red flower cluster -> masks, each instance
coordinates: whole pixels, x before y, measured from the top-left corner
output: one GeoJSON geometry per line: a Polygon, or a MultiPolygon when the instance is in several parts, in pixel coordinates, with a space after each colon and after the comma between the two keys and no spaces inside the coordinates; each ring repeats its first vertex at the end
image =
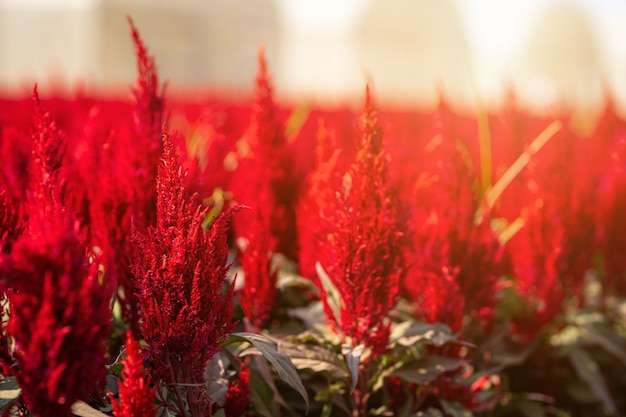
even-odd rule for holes
{"type": "Polygon", "coordinates": [[[238,238],[242,241],[239,259],[244,270],[245,280],[241,296],[241,305],[253,327],[260,328],[265,325],[276,299],[276,275],[271,269],[271,259],[274,253],[280,253],[295,260],[296,253],[295,200],[297,196],[298,181],[293,174],[292,158],[272,95],[272,89],[263,50],[259,51],[259,65],[250,126],[242,142],[247,149],[237,168],[232,185],[235,200],[250,207],[250,211],[240,214],[235,223],[235,231],[238,238]]]}
{"type": "Polygon", "coordinates": [[[126,356],[123,362],[124,368],[122,372],[122,383],[119,388],[119,396],[120,402],[116,401],[110,393],[109,394],[115,417],[152,417],[156,416],[155,399],[156,387],[150,388],[150,379],[143,367],[143,358],[139,348],[139,344],[129,332],[126,339],[126,356]]]}
{"type": "Polygon", "coordinates": [[[135,247],[132,265],[141,306],[143,335],[147,343],[146,355],[153,363],[158,378],[170,382],[202,382],[205,363],[219,348],[221,342],[230,332],[233,326],[233,287],[226,282],[228,263],[227,227],[234,210],[230,209],[216,218],[206,231],[201,227],[208,210],[202,210],[196,196],[187,195],[184,185],[184,174],[180,168],[170,137],[164,134],[163,141],[164,151],[157,178],[157,225],[148,229],[147,235],[133,229],[133,240],[135,247]]]}
{"type": "Polygon", "coordinates": [[[71,415],[70,408],[75,401],[86,396],[85,390],[93,389],[105,375],[105,344],[110,332],[110,316],[109,303],[111,292],[101,280],[97,262],[89,258],[81,235],[70,220],[59,215],[53,215],[37,225],[38,231],[33,231],[17,240],[13,247],[10,257],[3,258],[0,268],[2,275],[7,281],[11,313],[7,331],[16,343],[14,356],[18,366],[13,372],[22,390],[24,398],[31,412],[43,416],[71,415]]]}
{"type": "MultiPolygon", "coordinates": [[[[20,385],[25,402],[33,414],[44,416],[70,415],[70,408],[75,401],[86,395],[85,391],[94,388],[104,375],[105,344],[110,332],[110,315],[109,302],[112,290],[99,271],[98,257],[88,251],[85,230],[67,206],[64,197],[65,175],[62,171],[64,167],[65,136],[57,127],[48,112],[44,112],[35,89],[34,97],[35,107],[33,138],[33,162],[30,187],[25,205],[28,221],[24,233],[16,239],[9,251],[0,257],[0,276],[10,304],[10,318],[6,331],[15,343],[14,359],[19,367],[12,371],[20,385]],[[94,322],[86,322],[84,317],[90,317],[94,322]]],[[[11,364],[5,363],[5,369],[11,364]]]]}
{"type": "Polygon", "coordinates": [[[389,310],[395,306],[403,263],[403,238],[400,203],[387,175],[388,157],[369,91],[367,87],[364,113],[359,124],[360,139],[357,143],[357,154],[354,161],[343,175],[336,169],[327,185],[328,189],[316,196],[320,214],[318,219],[311,218],[309,228],[321,227],[317,235],[326,237],[323,251],[318,252],[318,261],[339,291],[342,301],[339,312],[340,317],[336,317],[329,302],[325,288],[320,288],[327,315],[333,325],[343,334],[347,341],[355,346],[362,343],[370,346],[376,352],[382,352],[386,347],[389,328],[387,321],[389,310]]]}

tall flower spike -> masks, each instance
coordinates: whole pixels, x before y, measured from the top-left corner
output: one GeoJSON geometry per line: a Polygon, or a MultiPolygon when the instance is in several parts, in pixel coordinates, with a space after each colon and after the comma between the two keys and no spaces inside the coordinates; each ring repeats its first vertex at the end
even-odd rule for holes
{"type": "MultiPolygon", "coordinates": [[[[160,92],[160,86],[154,57],[150,55],[132,19],[128,17],[132,37],[135,49],[137,68],[137,78],[132,90],[133,113],[135,128],[135,139],[134,148],[138,150],[134,153],[137,179],[141,190],[154,190],[155,183],[159,162],[159,157],[162,153],[161,132],[164,121],[164,108],[163,87],[160,92]]],[[[134,210],[135,225],[142,228],[155,224],[154,216],[156,196],[148,194],[142,199],[136,202],[134,210]]]]}
{"type": "Polygon", "coordinates": [[[154,56],[150,55],[132,19],[127,17],[131,30],[131,34],[135,48],[137,64],[138,77],[133,88],[134,110],[134,118],[137,131],[141,136],[142,141],[146,141],[150,151],[158,151],[161,145],[160,138],[164,107],[163,91],[159,91],[160,88],[157,69],[154,56]]]}
{"type": "Polygon", "coordinates": [[[133,233],[135,253],[131,260],[143,316],[142,323],[144,338],[147,344],[145,354],[154,364],[156,378],[172,383],[202,383],[205,363],[220,349],[220,344],[233,328],[233,286],[226,283],[226,274],[230,266],[228,260],[227,227],[232,215],[237,208],[228,210],[217,217],[205,231],[201,226],[208,211],[202,209],[196,195],[188,197],[183,184],[183,173],[180,167],[169,135],[163,135],[164,151],[157,179],[157,223],[145,235],[134,228],[133,233]]]}
{"type": "Polygon", "coordinates": [[[37,90],[36,83],[33,90],[34,116],[32,137],[33,141],[33,163],[31,177],[31,193],[28,206],[29,216],[33,216],[37,212],[44,217],[49,213],[60,208],[64,204],[62,200],[65,183],[64,173],[62,172],[67,143],[65,135],[57,126],[50,114],[42,106],[37,90]]]}
{"type": "Polygon", "coordinates": [[[133,337],[131,333],[128,333],[126,339],[126,356],[123,362],[124,368],[122,372],[122,382],[119,387],[119,396],[120,402],[116,401],[109,392],[109,398],[113,407],[113,412],[115,417],[152,417],[156,416],[155,400],[156,388],[150,388],[150,379],[146,371],[143,367],[143,358],[140,352],[139,344],[133,337]]]}
{"type": "Polygon", "coordinates": [[[246,242],[246,250],[241,252],[240,259],[245,275],[244,288],[241,294],[241,303],[248,318],[255,327],[262,327],[275,302],[276,292],[276,275],[269,270],[271,257],[278,252],[294,260],[297,253],[297,246],[295,216],[295,200],[297,195],[298,183],[293,174],[293,157],[287,143],[272,95],[272,88],[262,47],[259,53],[259,68],[257,76],[250,126],[244,138],[249,148],[249,154],[242,159],[233,179],[233,192],[235,200],[250,207],[250,211],[243,213],[236,219],[235,230],[237,237],[246,242]]]}
{"type": "Polygon", "coordinates": [[[325,309],[335,328],[340,329],[348,341],[355,345],[362,343],[370,346],[376,352],[382,352],[386,347],[389,329],[387,321],[388,312],[395,306],[400,276],[403,264],[403,249],[404,239],[401,226],[399,200],[387,177],[388,158],[368,87],[366,91],[365,110],[360,122],[359,130],[360,138],[356,158],[336,187],[335,198],[322,208],[323,227],[327,236],[326,255],[319,261],[339,291],[343,300],[340,310],[340,319],[335,317],[324,293],[325,309]]]}
{"type": "Polygon", "coordinates": [[[71,405],[77,400],[86,398],[87,390],[92,389],[105,377],[105,345],[110,333],[110,314],[109,303],[112,291],[106,285],[101,283],[97,259],[88,258],[82,235],[72,220],[58,213],[47,216],[46,222],[38,222],[14,243],[11,254],[0,258],[0,274],[8,278],[8,283],[12,291],[7,292],[11,309],[7,331],[15,343],[15,357],[18,367],[13,371],[31,414],[43,417],[71,416],[71,405]]]}
{"type": "Polygon", "coordinates": [[[336,166],[340,153],[333,133],[328,131],[322,118],[318,126],[316,150],[316,166],[307,179],[303,195],[298,203],[297,214],[299,249],[299,264],[300,274],[318,284],[319,279],[315,270],[315,266],[320,252],[324,246],[324,233],[317,227],[320,210],[328,200],[335,197],[329,185],[336,166]]]}

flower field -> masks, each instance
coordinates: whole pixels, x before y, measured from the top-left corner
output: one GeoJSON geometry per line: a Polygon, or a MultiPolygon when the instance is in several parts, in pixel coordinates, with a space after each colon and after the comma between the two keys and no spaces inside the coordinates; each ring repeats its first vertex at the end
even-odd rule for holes
{"type": "Polygon", "coordinates": [[[260,48],[253,96],[246,99],[207,94],[202,100],[167,95],[153,57],[130,20],[138,73],[128,101],[84,95],[43,97],[34,87],[32,97],[0,99],[0,287],[3,311],[0,338],[0,412],[7,416],[324,416],[626,416],[626,202],[626,122],[616,114],[610,98],[590,133],[580,133],[566,109],[539,115],[516,104],[513,94],[500,109],[477,114],[456,113],[443,96],[434,111],[385,109],[369,87],[348,106],[294,105],[275,101],[270,69],[260,48]]]}

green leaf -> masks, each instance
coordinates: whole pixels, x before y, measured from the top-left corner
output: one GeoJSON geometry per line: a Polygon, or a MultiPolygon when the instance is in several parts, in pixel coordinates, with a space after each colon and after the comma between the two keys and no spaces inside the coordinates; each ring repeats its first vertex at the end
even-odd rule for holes
{"type": "Polygon", "coordinates": [[[16,398],[21,394],[21,390],[15,378],[13,377],[4,377],[0,382],[0,400],[12,400],[16,398]]]}
{"type": "Polygon", "coordinates": [[[463,405],[457,402],[446,401],[442,399],[440,402],[442,408],[446,415],[452,417],[471,417],[474,415],[470,411],[466,409],[463,405]]]}
{"type": "Polygon", "coordinates": [[[424,385],[434,381],[444,372],[457,370],[467,362],[463,360],[448,358],[434,355],[412,362],[407,366],[405,366],[391,373],[391,375],[399,377],[406,381],[415,383],[419,385],[424,385]]]}
{"type": "Polygon", "coordinates": [[[541,403],[527,399],[520,399],[516,404],[516,409],[522,414],[526,417],[546,417],[547,415],[546,411],[544,407],[541,403]]]}
{"type": "Polygon", "coordinates": [[[265,336],[258,334],[242,332],[230,334],[227,344],[235,340],[241,340],[250,343],[261,352],[265,359],[271,363],[276,370],[281,379],[291,386],[295,390],[299,393],[304,400],[308,411],[309,405],[309,401],[307,392],[301,380],[293,363],[289,357],[279,352],[277,344],[265,336]]]}
{"type": "Polygon", "coordinates": [[[336,287],[319,262],[315,264],[316,271],[317,273],[323,288],[327,295],[327,302],[333,314],[334,318],[337,323],[341,323],[341,308],[343,305],[343,301],[340,293],[336,287]]]}
{"type": "Polygon", "coordinates": [[[342,345],[342,353],[345,357],[347,366],[349,370],[351,375],[351,379],[350,394],[352,394],[357,385],[358,379],[360,360],[364,350],[364,345],[359,345],[355,347],[348,345],[342,345]]]}
{"type": "Polygon", "coordinates": [[[220,409],[211,415],[214,417],[226,417],[226,414],[223,408],[221,409],[220,409]]]}
{"type": "Polygon", "coordinates": [[[584,328],[586,335],[590,339],[595,343],[603,347],[608,352],[616,357],[626,366],[626,342],[617,334],[605,324],[596,324],[584,328]]]}
{"type": "Polygon", "coordinates": [[[346,378],[348,375],[344,368],[344,363],[336,352],[323,346],[319,346],[301,342],[300,343],[285,339],[282,339],[277,342],[279,352],[289,357],[296,368],[300,370],[306,369],[318,373],[327,372],[334,379],[346,378]]]}
{"type": "Polygon", "coordinates": [[[428,324],[412,320],[409,320],[393,326],[390,335],[390,343],[394,343],[406,347],[412,346],[421,341],[425,340],[430,342],[437,347],[441,346],[454,339],[449,327],[443,324],[438,323],[434,324],[428,324]]]}
{"type": "Polygon", "coordinates": [[[444,413],[441,410],[430,407],[424,412],[426,413],[417,414],[421,417],[445,417],[444,413]]]}
{"type": "Polygon", "coordinates": [[[93,408],[84,402],[82,401],[77,401],[72,405],[71,409],[73,414],[82,417],[109,417],[108,415],[103,413],[100,411],[93,408]]]}
{"type": "Polygon", "coordinates": [[[610,412],[612,414],[616,414],[616,406],[612,398],[597,364],[587,352],[581,349],[575,348],[570,351],[569,357],[577,373],[581,379],[585,381],[596,396],[610,412]]]}
{"type": "Polygon", "coordinates": [[[266,381],[260,376],[255,373],[251,373],[250,377],[251,401],[256,415],[266,417],[272,417],[279,414],[273,391],[266,381]]]}

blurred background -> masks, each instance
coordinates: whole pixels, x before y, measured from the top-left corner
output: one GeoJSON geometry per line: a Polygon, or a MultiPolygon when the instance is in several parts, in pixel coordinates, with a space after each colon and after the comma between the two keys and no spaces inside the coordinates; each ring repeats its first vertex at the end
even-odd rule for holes
{"type": "Polygon", "coordinates": [[[126,15],[132,16],[151,52],[155,53],[162,80],[168,80],[170,91],[209,88],[239,92],[252,89],[258,45],[264,43],[278,97],[334,101],[361,96],[365,82],[372,84],[379,100],[432,106],[441,93],[459,106],[496,106],[513,90],[519,102],[538,108],[563,104],[582,110],[598,108],[609,91],[622,114],[626,113],[626,0],[617,0],[261,0],[0,0],[0,88],[3,94],[30,91],[35,80],[43,91],[80,89],[93,92],[127,92],[135,76],[135,64],[126,15]]]}

